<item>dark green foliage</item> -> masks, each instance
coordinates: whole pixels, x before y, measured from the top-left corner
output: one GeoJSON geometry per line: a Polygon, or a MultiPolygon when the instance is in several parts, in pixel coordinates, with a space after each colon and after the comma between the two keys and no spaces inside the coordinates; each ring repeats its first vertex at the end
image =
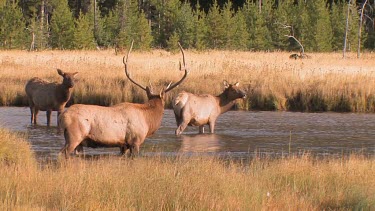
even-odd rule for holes
{"type": "MultiPolygon", "coordinates": [[[[199,2],[175,0],[150,0],[146,1],[130,0],[101,1],[97,0],[87,0],[83,1],[71,0],[48,0],[11,1],[1,0],[0,5],[0,48],[35,49],[53,48],[58,49],[91,49],[95,47],[110,47],[123,48],[127,46],[131,40],[135,39],[135,48],[146,50],[152,46],[170,49],[174,48],[171,42],[177,40],[181,42],[185,48],[242,50],[297,50],[301,47],[294,40],[284,35],[295,36],[304,46],[306,51],[326,51],[339,50],[343,48],[346,13],[348,5],[346,1],[318,0],[314,1],[296,0],[262,0],[260,6],[258,1],[249,0],[237,1],[217,0],[209,2],[199,2]]],[[[358,29],[359,17],[358,10],[361,5],[357,0],[350,5],[348,44],[348,51],[355,51],[358,43],[358,29]]],[[[375,31],[373,26],[368,20],[373,19],[373,13],[371,9],[365,8],[365,20],[361,38],[364,49],[374,49],[375,31]]]]}
{"type": "Polygon", "coordinates": [[[26,45],[26,24],[24,20],[23,15],[21,11],[16,2],[7,1],[4,7],[0,8],[0,47],[4,49],[16,49],[14,48],[23,49],[26,45]]]}
{"type": "Polygon", "coordinates": [[[95,42],[93,30],[93,26],[94,25],[90,24],[88,15],[84,15],[83,13],[80,13],[79,17],[75,22],[75,27],[73,39],[73,47],[76,49],[93,49],[96,47],[95,42]]]}
{"type": "Polygon", "coordinates": [[[331,51],[332,49],[332,44],[333,34],[331,26],[330,18],[328,9],[326,6],[326,1],[324,0],[315,0],[313,4],[314,11],[309,14],[315,14],[313,15],[312,15],[312,19],[316,19],[312,22],[316,24],[315,25],[313,29],[315,32],[314,41],[315,39],[315,46],[314,50],[317,51],[331,51]]]}
{"type": "Polygon", "coordinates": [[[67,0],[63,0],[55,2],[55,10],[54,10],[51,22],[51,37],[50,41],[51,45],[53,48],[62,49],[71,49],[75,46],[73,44],[74,34],[74,22],[71,11],[69,9],[67,0]]]}

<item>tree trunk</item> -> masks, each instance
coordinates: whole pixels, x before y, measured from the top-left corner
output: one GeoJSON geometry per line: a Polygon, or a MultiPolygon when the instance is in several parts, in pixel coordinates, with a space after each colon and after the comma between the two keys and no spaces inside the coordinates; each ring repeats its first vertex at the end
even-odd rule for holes
{"type": "Polygon", "coordinates": [[[360,58],[360,54],[361,42],[361,32],[362,28],[363,20],[364,9],[368,1],[369,0],[365,0],[365,1],[362,6],[361,11],[360,21],[359,25],[358,34],[358,45],[357,58],[360,58]]]}
{"type": "Polygon", "coordinates": [[[348,0],[348,7],[346,21],[346,26],[344,40],[343,54],[343,58],[347,57],[346,56],[347,39],[349,24],[349,16],[350,10],[351,0],[348,0]]]}

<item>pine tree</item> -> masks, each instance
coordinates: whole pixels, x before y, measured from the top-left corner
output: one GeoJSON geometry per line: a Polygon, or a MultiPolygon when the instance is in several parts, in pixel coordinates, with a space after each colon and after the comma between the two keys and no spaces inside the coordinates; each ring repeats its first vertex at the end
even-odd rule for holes
{"type": "Polygon", "coordinates": [[[126,13],[127,15],[125,23],[125,27],[121,30],[119,35],[123,43],[120,45],[125,46],[133,40],[134,40],[134,48],[139,49],[146,50],[150,49],[152,41],[151,30],[147,20],[143,11],[139,12],[138,7],[138,1],[132,0],[127,2],[126,9],[126,13]]]}
{"type": "Polygon", "coordinates": [[[235,15],[233,19],[234,19],[234,23],[233,28],[234,30],[232,40],[232,48],[238,50],[246,50],[248,49],[249,41],[249,34],[246,26],[246,22],[245,17],[242,11],[238,11],[235,15]]]}
{"type": "Polygon", "coordinates": [[[206,17],[206,24],[208,27],[207,34],[208,40],[208,46],[213,49],[221,49],[225,47],[227,38],[227,30],[226,23],[223,21],[220,8],[219,7],[216,0],[215,0],[213,5],[211,7],[206,17]]]}
{"type": "MultiPolygon", "coordinates": [[[[357,11],[357,8],[354,2],[353,4],[352,2],[350,10],[349,23],[348,44],[347,42],[348,46],[347,50],[349,51],[353,51],[353,52],[357,51],[358,35],[358,30],[359,24],[358,26],[359,20],[359,15],[357,11]]],[[[347,9],[348,4],[344,4],[347,6],[345,8],[347,9]]],[[[365,40],[364,38],[363,40],[365,40]]]]}
{"type": "Polygon", "coordinates": [[[206,24],[206,16],[204,11],[200,9],[200,7],[201,6],[197,5],[197,9],[195,10],[194,17],[194,21],[195,25],[193,33],[194,33],[194,47],[199,50],[203,50],[207,48],[207,37],[208,27],[206,24]]]}
{"type": "Polygon", "coordinates": [[[73,48],[74,28],[74,21],[72,15],[68,6],[68,4],[67,0],[62,0],[54,2],[55,9],[54,9],[51,21],[51,35],[50,39],[51,45],[53,48],[64,49],[71,49],[73,48]]]}
{"type": "Polygon", "coordinates": [[[344,49],[343,48],[343,43],[345,31],[346,13],[345,13],[343,8],[344,8],[342,3],[338,2],[339,3],[333,3],[331,7],[331,26],[333,35],[332,38],[332,50],[336,51],[344,49]]]}
{"type": "Polygon", "coordinates": [[[99,43],[102,45],[106,46],[110,46],[115,47],[117,37],[120,31],[119,17],[118,6],[115,10],[111,11],[109,11],[108,15],[107,15],[102,19],[103,21],[103,32],[100,37],[101,37],[101,41],[99,43]]]}
{"type": "Polygon", "coordinates": [[[17,49],[24,48],[26,45],[25,38],[27,35],[25,31],[26,24],[24,20],[23,15],[21,11],[16,2],[7,2],[0,10],[0,48],[12,49],[19,48],[17,49]]]}
{"type": "Polygon", "coordinates": [[[313,30],[315,43],[314,50],[319,52],[324,51],[331,51],[332,49],[332,40],[333,34],[328,10],[326,6],[326,0],[317,0],[313,2],[313,6],[314,10],[310,11],[313,18],[311,18],[312,21],[314,25],[313,30]],[[315,20],[312,19],[314,18],[315,20]]]}
{"type": "Polygon", "coordinates": [[[195,19],[193,12],[189,3],[185,2],[186,3],[181,3],[178,8],[175,15],[176,18],[173,24],[174,26],[174,33],[177,33],[179,36],[180,40],[179,40],[181,43],[185,48],[192,47],[194,42],[194,29],[196,26],[194,25],[195,19]]]}
{"type": "Polygon", "coordinates": [[[242,9],[242,12],[244,15],[245,20],[246,24],[246,29],[247,27],[249,34],[249,36],[248,41],[249,39],[248,49],[255,50],[255,43],[254,41],[256,36],[255,33],[255,29],[256,25],[255,24],[257,17],[258,10],[256,4],[252,2],[254,1],[248,0],[247,0],[242,9]]]}
{"type": "Polygon", "coordinates": [[[293,22],[292,20],[297,17],[295,17],[293,11],[294,4],[294,0],[287,0],[283,1],[279,1],[277,6],[273,11],[272,16],[273,14],[272,22],[272,26],[270,29],[271,36],[272,38],[272,42],[275,48],[283,50],[287,50],[289,47],[289,42],[286,36],[284,35],[291,35],[290,32],[290,28],[286,28],[284,27],[285,25],[289,26],[293,26],[293,22]]]}
{"type": "Polygon", "coordinates": [[[96,47],[95,42],[93,31],[93,26],[94,25],[90,24],[89,17],[81,12],[78,18],[75,22],[75,27],[73,39],[73,45],[74,49],[93,49],[96,47]]]}
{"type": "Polygon", "coordinates": [[[174,34],[177,27],[176,25],[177,17],[177,12],[179,12],[180,2],[179,0],[171,0],[165,1],[155,0],[151,0],[150,3],[156,8],[155,15],[155,21],[153,25],[153,31],[152,29],[155,45],[157,45],[163,47],[167,47],[167,41],[172,34],[174,34]]]}
{"type": "MultiPolygon", "coordinates": [[[[313,49],[315,45],[314,33],[310,15],[309,16],[308,9],[309,3],[305,3],[305,1],[303,0],[299,0],[298,2],[298,6],[294,7],[295,11],[294,12],[296,15],[295,23],[292,25],[296,26],[294,28],[294,36],[298,38],[301,43],[303,43],[305,50],[309,51],[313,51],[313,49]]],[[[293,41],[292,41],[296,47],[297,46],[294,40],[293,41]]]]}

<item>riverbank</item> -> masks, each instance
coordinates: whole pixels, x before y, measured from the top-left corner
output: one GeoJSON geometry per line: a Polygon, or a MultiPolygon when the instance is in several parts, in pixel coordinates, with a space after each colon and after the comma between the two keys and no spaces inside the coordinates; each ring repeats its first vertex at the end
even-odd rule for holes
{"type": "MultiPolygon", "coordinates": [[[[271,110],[304,111],[375,112],[375,54],[368,53],[362,54],[362,59],[357,59],[355,54],[349,54],[347,59],[342,59],[341,53],[320,53],[310,54],[311,59],[291,60],[288,52],[278,52],[266,53],[223,51],[195,52],[186,50],[185,55],[190,73],[184,83],[167,95],[166,107],[171,109],[171,99],[180,91],[184,90],[196,93],[208,93],[218,95],[223,89],[222,81],[227,80],[232,83],[239,81],[248,96],[245,100],[239,100],[235,108],[246,110],[271,110]]],[[[115,55],[114,51],[51,51],[37,52],[15,51],[0,51],[0,106],[27,106],[24,89],[27,80],[36,76],[52,81],[62,81],[57,73],[56,67],[66,71],[79,71],[79,80],[75,88],[71,103],[78,103],[104,105],[112,105],[122,102],[142,102],[147,98],[143,91],[129,83],[125,76],[122,61],[122,55],[115,55]]],[[[181,54],[172,54],[168,52],[155,50],[150,52],[132,52],[129,59],[129,71],[134,79],[145,85],[151,82],[154,86],[156,92],[171,81],[176,81],[180,79],[183,73],[178,70],[181,54]]]]}
{"type": "MultiPolygon", "coordinates": [[[[252,209],[295,210],[356,209],[372,210],[375,205],[375,159],[354,155],[344,158],[329,158],[317,159],[306,154],[302,156],[291,156],[280,159],[270,159],[264,158],[254,159],[248,163],[241,163],[210,157],[138,157],[133,160],[114,156],[104,157],[93,160],[87,160],[79,158],[44,165],[39,167],[31,163],[21,162],[8,162],[4,159],[0,159],[0,174],[2,178],[0,185],[0,209],[5,210],[120,210],[124,209],[147,210],[179,210],[183,209],[194,210],[247,210],[252,209]]],[[[23,138],[8,131],[2,129],[0,133],[1,146],[11,146],[7,149],[14,149],[13,143],[17,142],[23,146],[26,142],[23,138]]],[[[32,155],[29,149],[23,151],[22,155],[32,155]]],[[[0,150],[0,158],[9,157],[10,153],[4,155],[0,150]]]]}

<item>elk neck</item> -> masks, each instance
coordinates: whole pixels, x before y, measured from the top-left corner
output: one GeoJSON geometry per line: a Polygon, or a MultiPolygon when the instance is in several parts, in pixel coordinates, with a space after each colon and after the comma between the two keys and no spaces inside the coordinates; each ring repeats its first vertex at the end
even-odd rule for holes
{"type": "Polygon", "coordinates": [[[66,102],[70,99],[73,89],[72,87],[69,87],[63,84],[58,84],[56,88],[56,98],[58,102],[66,102]]]}
{"type": "Polygon", "coordinates": [[[148,124],[149,128],[149,130],[147,136],[151,135],[160,127],[162,119],[164,112],[164,104],[162,99],[158,98],[153,98],[155,99],[150,99],[146,104],[146,109],[143,111],[145,112],[145,116],[147,116],[146,120],[148,124]]]}
{"type": "Polygon", "coordinates": [[[227,98],[226,94],[224,93],[223,93],[218,96],[216,96],[220,109],[220,112],[221,114],[226,112],[228,111],[235,105],[236,99],[232,100],[227,98]]]}

